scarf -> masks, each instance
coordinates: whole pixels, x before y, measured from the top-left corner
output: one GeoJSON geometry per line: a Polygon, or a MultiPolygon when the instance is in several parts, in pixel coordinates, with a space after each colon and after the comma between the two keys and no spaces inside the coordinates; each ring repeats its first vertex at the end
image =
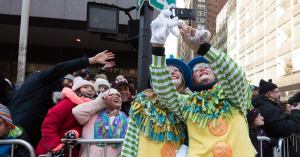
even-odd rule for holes
{"type": "MultiPolygon", "coordinates": [[[[126,115],[122,112],[120,112],[116,115],[112,124],[111,126],[110,123],[109,111],[105,109],[104,109],[99,112],[96,120],[94,126],[94,139],[105,139],[120,138],[124,138],[125,136],[128,124],[128,119],[126,115]]],[[[116,148],[121,146],[121,144],[111,144],[112,146],[116,148]]],[[[104,145],[103,142],[102,144],[97,145],[101,147],[105,146],[104,145]]]]}
{"type": "Polygon", "coordinates": [[[74,104],[80,104],[91,101],[92,99],[84,97],[80,97],[70,88],[63,88],[62,93],[65,97],[69,98],[74,104]]]}

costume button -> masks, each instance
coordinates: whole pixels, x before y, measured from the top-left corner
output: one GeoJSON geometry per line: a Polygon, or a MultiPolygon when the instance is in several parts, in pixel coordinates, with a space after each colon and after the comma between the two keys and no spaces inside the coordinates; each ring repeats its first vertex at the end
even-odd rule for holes
{"type": "Polygon", "coordinates": [[[230,145],[224,142],[218,142],[214,144],[213,149],[213,151],[212,149],[214,157],[232,157],[232,149],[230,145]]]}
{"type": "Polygon", "coordinates": [[[165,143],[162,148],[161,153],[162,157],[175,157],[176,155],[176,149],[174,145],[170,143],[165,143]]]}
{"type": "Polygon", "coordinates": [[[216,120],[216,124],[217,125],[213,126],[213,121],[211,121],[209,125],[209,129],[212,134],[216,136],[221,136],[225,134],[227,132],[228,126],[226,122],[226,121],[221,118],[218,118],[217,122],[216,120]]]}

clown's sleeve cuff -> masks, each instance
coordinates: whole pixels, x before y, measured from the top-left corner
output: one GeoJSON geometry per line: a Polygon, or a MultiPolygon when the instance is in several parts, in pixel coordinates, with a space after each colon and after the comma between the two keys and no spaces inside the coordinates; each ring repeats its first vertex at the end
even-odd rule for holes
{"type": "Polygon", "coordinates": [[[197,54],[202,56],[210,62],[212,63],[213,62],[219,58],[220,52],[216,51],[211,45],[210,43],[206,43],[202,44],[199,48],[197,52],[197,54]]]}

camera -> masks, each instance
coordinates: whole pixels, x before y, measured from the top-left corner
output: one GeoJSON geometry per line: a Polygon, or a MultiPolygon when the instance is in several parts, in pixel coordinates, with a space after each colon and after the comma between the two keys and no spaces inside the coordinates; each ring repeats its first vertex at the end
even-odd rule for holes
{"type": "Polygon", "coordinates": [[[177,16],[179,19],[186,20],[196,20],[196,16],[195,11],[194,9],[180,8],[170,8],[170,9],[172,13],[171,18],[173,18],[177,16]]]}

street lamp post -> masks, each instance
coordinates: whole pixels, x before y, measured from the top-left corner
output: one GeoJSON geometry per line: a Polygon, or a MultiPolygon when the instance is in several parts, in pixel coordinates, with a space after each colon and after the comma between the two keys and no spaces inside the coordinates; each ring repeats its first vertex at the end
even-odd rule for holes
{"type": "Polygon", "coordinates": [[[21,19],[20,33],[19,42],[19,49],[18,60],[17,79],[17,87],[20,87],[22,83],[23,83],[25,79],[26,61],[27,42],[28,36],[28,26],[29,22],[30,6],[30,1],[32,0],[23,0],[22,4],[21,19]]]}
{"type": "Polygon", "coordinates": [[[151,62],[151,46],[150,42],[151,34],[150,24],[152,20],[153,12],[153,8],[150,6],[148,1],[145,1],[140,12],[141,12],[140,19],[139,39],[138,58],[138,63],[137,86],[138,92],[140,92],[147,88],[147,86],[149,79],[150,74],[149,73],[149,66],[151,62]]]}

